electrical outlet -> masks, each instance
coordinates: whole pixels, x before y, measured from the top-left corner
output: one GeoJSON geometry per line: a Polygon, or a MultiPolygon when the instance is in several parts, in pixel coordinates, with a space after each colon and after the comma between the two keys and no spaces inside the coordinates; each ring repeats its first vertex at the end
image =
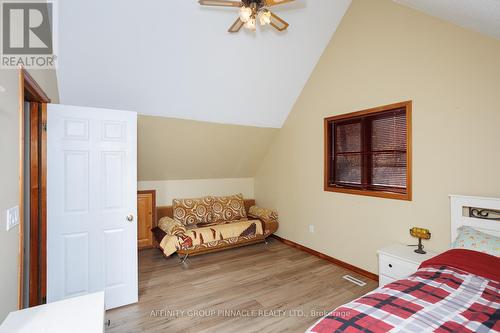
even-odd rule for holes
{"type": "Polygon", "coordinates": [[[6,230],[8,231],[19,224],[20,223],[19,216],[19,206],[15,206],[7,210],[6,230]]]}
{"type": "Polygon", "coordinates": [[[309,231],[310,233],[314,233],[315,231],[315,226],[313,225],[309,225],[309,231]]]}

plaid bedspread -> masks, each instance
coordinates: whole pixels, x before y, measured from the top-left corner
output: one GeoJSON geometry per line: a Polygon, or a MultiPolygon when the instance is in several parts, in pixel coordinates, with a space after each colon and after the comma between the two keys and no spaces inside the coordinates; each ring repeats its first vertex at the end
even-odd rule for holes
{"type": "Polygon", "coordinates": [[[340,332],[478,332],[500,332],[500,286],[498,273],[498,259],[490,264],[497,265],[494,275],[489,278],[471,273],[458,268],[445,265],[431,265],[421,268],[408,278],[391,283],[347,304],[336,309],[315,323],[307,332],[323,333],[340,332]]]}

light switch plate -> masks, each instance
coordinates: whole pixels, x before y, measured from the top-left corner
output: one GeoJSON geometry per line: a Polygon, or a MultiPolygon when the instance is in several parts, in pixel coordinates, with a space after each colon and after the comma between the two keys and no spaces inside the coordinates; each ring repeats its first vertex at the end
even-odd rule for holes
{"type": "Polygon", "coordinates": [[[15,206],[7,210],[6,230],[8,231],[19,224],[20,223],[19,214],[19,206],[15,206]]]}
{"type": "Polygon", "coordinates": [[[309,225],[309,231],[310,233],[314,233],[315,231],[315,226],[313,225],[309,225]]]}

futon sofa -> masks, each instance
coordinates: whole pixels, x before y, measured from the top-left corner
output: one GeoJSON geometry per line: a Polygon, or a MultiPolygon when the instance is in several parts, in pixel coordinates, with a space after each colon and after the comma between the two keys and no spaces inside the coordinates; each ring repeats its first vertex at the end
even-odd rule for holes
{"type": "Polygon", "coordinates": [[[273,210],[257,207],[254,200],[244,200],[241,194],[229,196],[209,196],[191,199],[174,199],[171,206],[157,207],[157,226],[152,229],[155,238],[161,250],[165,256],[169,256],[176,252],[181,256],[195,255],[262,242],[277,230],[279,225],[277,213],[273,210]]]}

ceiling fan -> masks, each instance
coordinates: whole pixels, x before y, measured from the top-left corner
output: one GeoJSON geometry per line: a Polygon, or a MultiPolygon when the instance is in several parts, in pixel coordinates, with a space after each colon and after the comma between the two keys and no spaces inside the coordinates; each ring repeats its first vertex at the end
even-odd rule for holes
{"type": "Polygon", "coordinates": [[[291,2],[296,0],[243,0],[239,1],[223,0],[199,0],[200,5],[209,6],[232,7],[240,8],[238,18],[229,29],[228,31],[232,33],[238,32],[243,26],[248,29],[254,31],[256,30],[257,20],[263,26],[268,24],[280,31],[286,30],[288,28],[289,24],[281,18],[266,8],[278,5],[291,2]]]}

